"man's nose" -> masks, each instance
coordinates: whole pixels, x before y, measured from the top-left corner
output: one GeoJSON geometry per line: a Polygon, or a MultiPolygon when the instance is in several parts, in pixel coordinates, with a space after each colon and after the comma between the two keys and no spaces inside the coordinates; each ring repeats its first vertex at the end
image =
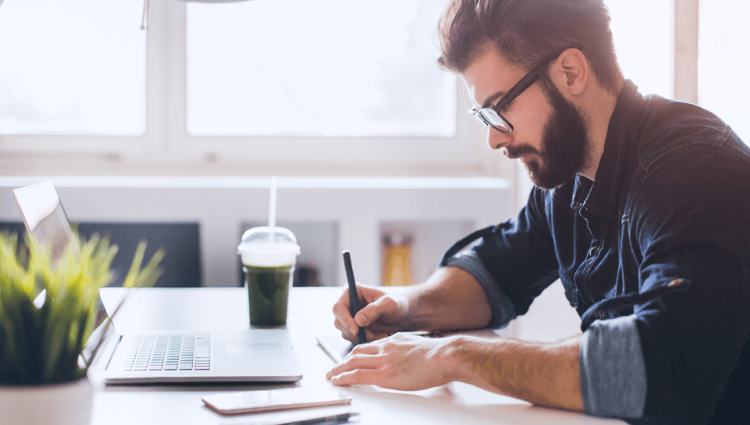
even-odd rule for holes
{"type": "Polygon", "coordinates": [[[488,127],[487,142],[490,149],[497,150],[501,149],[508,146],[510,144],[512,137],[510,134],[503,133],[499,131],[492,127],[488,127]]]}

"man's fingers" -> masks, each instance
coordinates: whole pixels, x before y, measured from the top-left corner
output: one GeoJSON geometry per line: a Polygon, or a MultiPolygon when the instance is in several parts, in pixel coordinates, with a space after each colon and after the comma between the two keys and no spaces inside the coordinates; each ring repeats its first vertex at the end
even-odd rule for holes
{"type": "Polygon", "coordinates": [[[379,331],[375,332],[371,331],[372,330],[367,329],[365,333],[367,342],[372,342],[380,340],[388,337],[389,336],[387,333],[379,331]]]}
{"type": "Polygon", "coordinates": [[[388,297],[382,297],[372,302],[360,310],[354,317],[355,324],[361,327],[365,327],[378,320],[383,315],[395,312],[395,303],[388,297]]]}
{"type": "Polygon", "coordinates": [[[340,374],[346,372],[358,369],[370,369],[377,368],[382,362],[382,360],[376,356],[364,354],[350,354],[345,358],[343,362],[337,365],[326,374],[326,378],[331,378],[340,374]]]}
{"type": "Polygon", "coordinates": [[[349,371],[336,375],[331,378],[331,383],[338,386],[359,385],[376,385],[381,386],[382,378],[382,372],[378,369],[356,369],[358,370],[349,371]]]}
{"type": "Polygon", "coordinates": [[[351,335],[356,335],[358,331],[358,327],[351,315],[349,311],[349,306],[343,303],[339,302],[334,305],[333,310],[334,315],[342,324],[348,330],[351,335]]]}
{"type": "Polygon", "coordinates": [[[371,355],[380,353],[380,349],[377,345],[373,344],[361,344],[355,346],[351,352],[351,355],[363,354],[367,354],[371,355]]]}
{"type": "Polygon", "coordinates": [[[341,331],[341,333],[342,337],[355,344],[359,341],[357,341],[357,336],[352,334],[351,333],[348,328],[341,323],[337,318],[334,323],[334,325],[337,329],[341,331]]]}

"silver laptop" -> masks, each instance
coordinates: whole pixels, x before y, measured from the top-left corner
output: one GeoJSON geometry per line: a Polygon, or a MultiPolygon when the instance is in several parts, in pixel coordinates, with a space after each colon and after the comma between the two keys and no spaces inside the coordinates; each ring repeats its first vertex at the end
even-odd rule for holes
{"type": "MultiPolygon", "coordinates": [[[[86,360],[97,340],[105,339],[89,370],[100,376],[108,383],[126,384],[147,383],[227,382],[294,382],[302,379],[302,372],[285,329],[252,329],[222,333],[212,332],[151,331],[135,335],[119,335],[111,325],[105,333],[107,317],[102,304],[100,311],[101,326],[97,326],[81,356],[86,360]]],[[[59,258],[66,246],[74,241],[70,224],[56,189],[50,180],[38,184],[14,190],[14,196],[28,231],[39,242],[52,244],[53,258],[59,258]]]]}

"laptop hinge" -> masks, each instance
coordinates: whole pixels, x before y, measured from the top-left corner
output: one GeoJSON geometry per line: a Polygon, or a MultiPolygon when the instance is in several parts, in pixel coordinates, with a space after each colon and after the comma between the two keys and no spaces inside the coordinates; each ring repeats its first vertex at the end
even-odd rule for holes
{"type": "Polygon", "coordinates": [[[106,347],[97,357],[96,362],[96,371],[106,371],[116,350],[117,347],[122,339],[122,335],[116,335],[107,342],[106,347]]]}

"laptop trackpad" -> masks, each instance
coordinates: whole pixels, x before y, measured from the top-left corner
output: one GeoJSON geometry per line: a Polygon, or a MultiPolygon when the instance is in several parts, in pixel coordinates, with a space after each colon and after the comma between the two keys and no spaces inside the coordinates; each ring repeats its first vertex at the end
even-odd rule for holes
{"type": "Polygon", "coordinates": [[[225,354],[227,358],[241,358],[249,360],[260,360],[258,361],[277,359],[284,356],[283,350],[279,344],[264,344],[258,343],[238,344],[225,344],[225,354]]]}

